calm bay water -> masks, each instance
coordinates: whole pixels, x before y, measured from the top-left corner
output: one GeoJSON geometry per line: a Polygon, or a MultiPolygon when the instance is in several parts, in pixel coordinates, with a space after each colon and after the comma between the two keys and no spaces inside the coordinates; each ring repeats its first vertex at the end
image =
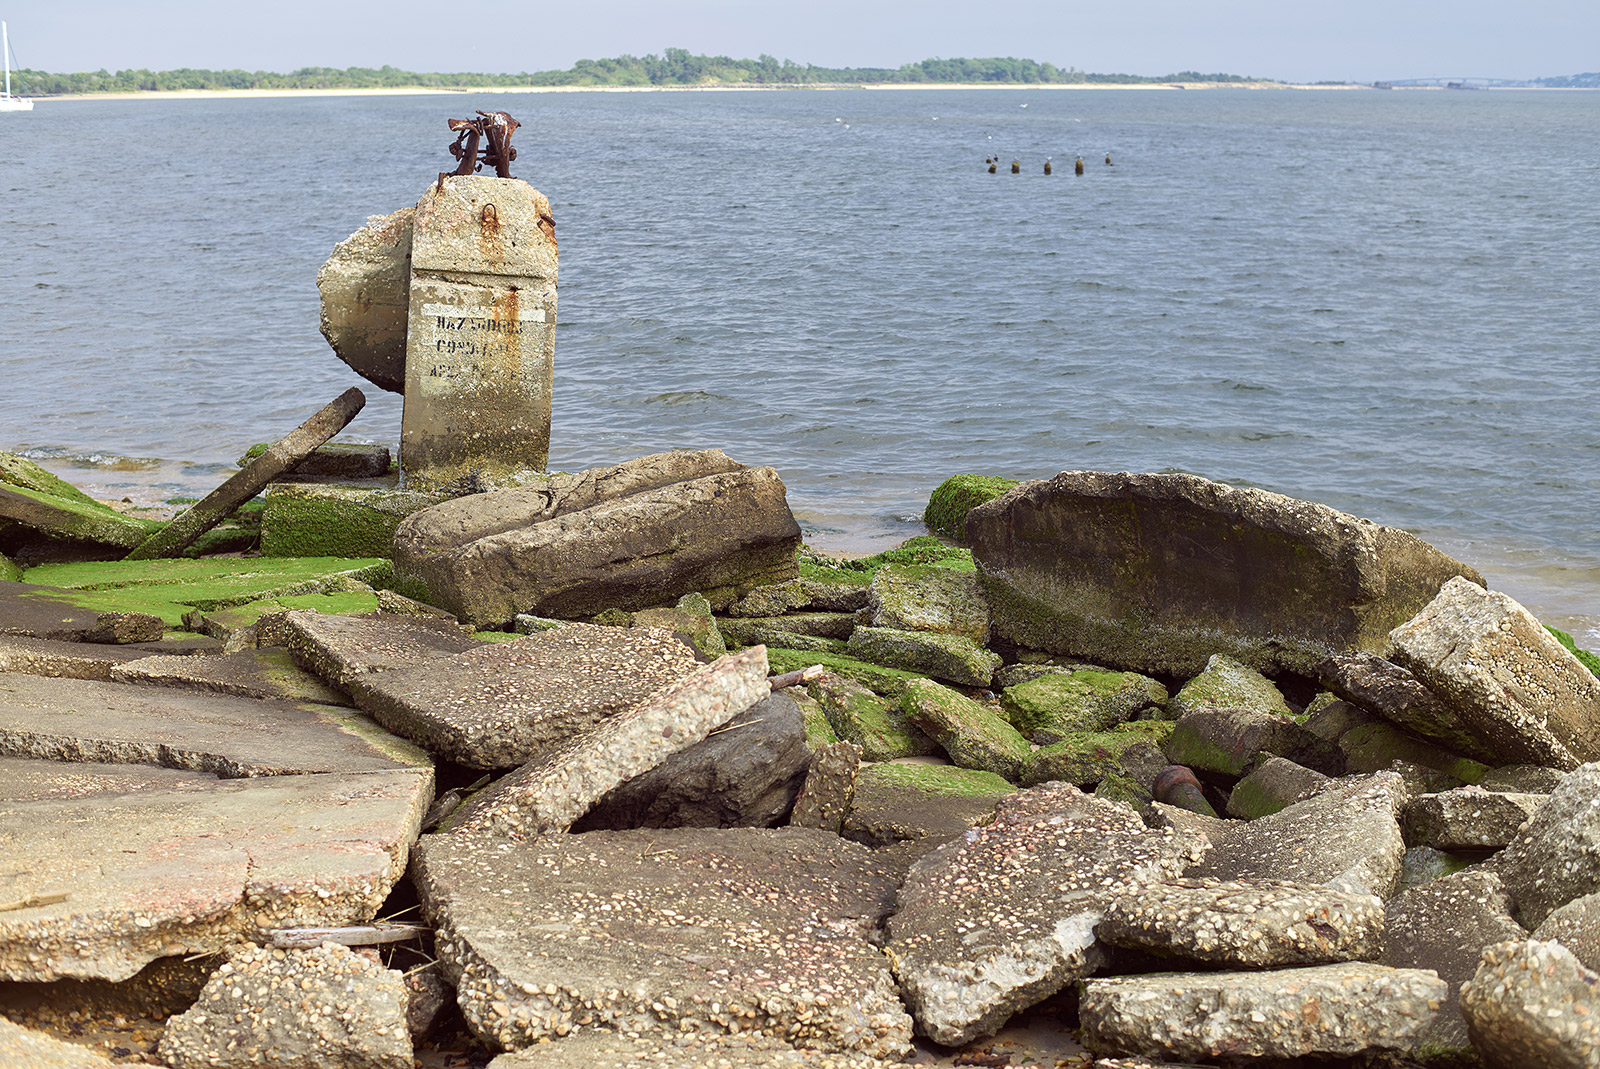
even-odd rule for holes
{"type": "Polygon", "coordinates": [[[210,490],[249,443],[278,437],[352,383],[370,398],[346,437],[394,444],[401,400],[363,382],[335,358],[318,332],[317,266],[367,217],[411,204],[449,159],[445,119],[502,107],[521,118],[517,172],[551,197],[562,251],[552,467],[573,470],[667,448],[721,446],[740,461],[776,466],[814,545],[865,552],[914,533],[929,490],[961,470],[1035,478],[1069,468],[1186,471],[1311,499],[1414,532],[1471,562],[1545,618],[1600,643],[1600,431],[1590,375],[1600,322],[1592,278],[1600,244],[1600,93],[952,90],[42,102],[0,122],[0,448],[27,452],[91,491],[143,500],[210,490]]]}

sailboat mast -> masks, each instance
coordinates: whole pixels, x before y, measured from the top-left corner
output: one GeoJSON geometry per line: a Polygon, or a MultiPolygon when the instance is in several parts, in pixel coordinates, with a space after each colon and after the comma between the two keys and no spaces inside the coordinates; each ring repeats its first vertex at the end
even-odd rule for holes
{"type": "Polygon", "coordinates": [[[5,76],[5,97],[10,98],[10,70],[9,63],[10,55],[8,35],[8,30],[4,22],[0,20],[0,49],[4,54],[5,76]]]}

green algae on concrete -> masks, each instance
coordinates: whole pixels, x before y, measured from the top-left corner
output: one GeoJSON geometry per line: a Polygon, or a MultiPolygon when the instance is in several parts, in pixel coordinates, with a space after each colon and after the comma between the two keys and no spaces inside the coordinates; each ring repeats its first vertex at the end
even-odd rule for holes
{"type": "Polygon", "coordinates": [[[881,627],[958,635],[981,645],[987,641],[990,628],[989,611],[981,585],[975,573],[926,564],[890,564],[879,569],[874,576],[870,588],[872,625],[881,627]]]}
{"type": "Polygon", "coordinates": [[[1546,629],[1596,677],[1600,679],[1600,658],[1590,651],[1578,648],[1572,635],[1566,632],[1548,625],[1543,625],[1546,629]]]}
{"type": "Polygon", "coordinates": [[[849,654],[864,660],[946,680],[958,684],[987,687],[1003,661],[999,656],[965,637],[878,627],[859,626],[853,631],[848,643],[849,654]]]}
{"type": "Polygon", "coordinates": [[[448,499],[446,494],[321,484],[278,483],[267,490],[261,525],[262,555],[269,557],[343,556],[348,557],[392,557],[394,532],[406,517],[448,499]]]}
{"type": "Polygon", "coordinates": [[[1169,711],[1174,720],[1188,713],[1207,708],[1237,708],[1292,717],[1296,715],[1276,686],[1257,670],[1231,657],[1217,653],[1207,660],[1205,669],[1186,684],[1171,700],[1169,711]]]}
{"type": "Polygon", "coordinates": [[[694,649],[699,660],[708,663],[716,660],[728,652],[727,643],[712,614],[710,603],[704,595],[697,593],[683,595],[672,608],[656,608],[640,610],[632,614],[631,627],[653,627],[669,630],[694,649]]]}
{"type": "Polygon", "coordinates": [[[22,581],[23,570],[6,556],[0,553],[0,581],[22,581]]]}
{"type": "Polygon", "coordinates": [[[1030,743],[1006,721],[997,709],[984,705],[932,680],[924,679],[909,683],[901,699],[901,707],[910,722],[932,737],[955,765],[992,772],[1013,783],[1018,782],[1032,751],[1030,743]]]}
{"type": "Polygon", "coordinates": [[[94,499],[68,482],[56,476],[34,462],[14,453],[0,451],[0,483],[8,487],[27,489],[59,499],[90,505],[99,505],[94,499]]]}
{"type": "Polygon", "coordinates": [[[139,544],[165,526],[159,522],[130,517],[92,500],[57,496],[22,486],[0,486],[0,519],[16,521],[36,530],[40,535],[125,549],[139,544]]]}
{"type": "Polygon", "coordinates": [[[1345,753],[1348,773],[1376,772],[1387,769],[1393,761],[1404,761],[1443,773],[1466,784],[1475,784],[1492,770],[1490,766],[1463,756],[1434,743],[1412,736],[1383,721],[1375,721],[1346,731],[1337,742],[1345,753]]]}
{"type": "Polygon", "coordinates": [[[860,683],[879,695],[897,700],[911,681],[923,678],[919,673],[890,668],[846,656],[768,646],[769,667],[773,673],[796,671],[817,664],[860,683]]]}
{"type": "MultiPolygon", "coordinates": [[[[759,644],[796,650],[841,655],[847,655],[849,651],[848,643],[842,639],[830,638],[790,631],[737,618],[726,618],[721,621],[720,630],[726,641],[737,647],[746,647],[759,644]]],[[[759,619],[781,622],[782,617],[759,619]]]]}
{"type": "Polygon", "coordinates": [[[923,522],[937,533],[958,541],[965,541],[964,530],[967,515],[973,508],[1004,495],[1019,481],[1002,477],[971,474],[959,474],[946,479],[931,494],[923,515],[923,522]]]}
{"type": "Polygon", "coordinates": [[[1073,732],[1032,753],[1025,764],[1019,782],[1026,787],[1052,781],[1061,781],[1084,787],[1097,783],[1110,774],[1119,771],[1119,761],[1129,748],[1140,742],[1148,742],[1161,746],[1174,728],[1171,721],[1134,721],[1122,724],[1112,730],[1073,732]]]}
{"type": "Polygon", "coordinates": [[[939,748],[925,734],[911,725],[899,705],[882,698],[869,689],[839,675],[830,673],[806,683],[806,693],[817,702],[838,740],[853,743],[860,747],[862,760],[876,762],[935,753],[939,748]]]}
{"type": "Polygon", "coordinates": [[[314,558],[188,559],[172,558],[141,561],[86,562],[40,565],[24,572],[26,582],[57,588],[56,594],[91,612],[142,612],[160,617],[172,629],[181,626],[185,613],[246,605],[253,602],[349,591],[342,589],[352,580],[378,579],[389,574],[388,561],[373,559],[314,558]]]}
{"type": "Polygon", "coordinates": [[[789,688],[787,692],[795,701],[801,711],[807,743],[814,751],[841,741],[828,719],[820,703],[798,688],[789,688]]]}
{"type": "Polygon", "coordinates": [[[1130,720],[1146,710],[1163,708],[1168,700],[1168,692],[1161,683],[1144,675],[1109,671],[1083,670],[1066,673],[1052,673],[1003,689],[999,700],[1013,726],[1035,742],[1048,745],[1075,733],[1105,731],[1130,720]]]}
{"type": "Polygon", "coordinates": [[[1003,777],[991,772],[941,763],[896,761],[879,764],[862,771],[861,775],[879,783],[915,790],[928,795],[944,797],[995,798],[1017,792],[1017,787],[1003,777]]]}

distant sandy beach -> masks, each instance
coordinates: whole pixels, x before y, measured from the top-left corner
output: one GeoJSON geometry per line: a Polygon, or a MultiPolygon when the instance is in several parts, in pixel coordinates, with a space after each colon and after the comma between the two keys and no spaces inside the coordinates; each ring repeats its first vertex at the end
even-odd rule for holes
{"type": "Polygon", "coordinates": [[[1028,84],[964,83],[914,84],[902,83],[778,86],[746,85],[688,86],[562,86],[434,88],[416,87],[141,91],[75,94],[34,98],[39,101],[105,100],[154,100],[339,96],[474,95],[552,93],[624,93],[838,91],[855,90],[882,91],[941,90],[1137,90],[1160,91],[1219,89],[1273,90],[1290,89],[1369,89],[1363,85],[1315,86],[1273,82],[1233,83],[1203,82],[1173,83],[1047,83],[1028,84]]]}

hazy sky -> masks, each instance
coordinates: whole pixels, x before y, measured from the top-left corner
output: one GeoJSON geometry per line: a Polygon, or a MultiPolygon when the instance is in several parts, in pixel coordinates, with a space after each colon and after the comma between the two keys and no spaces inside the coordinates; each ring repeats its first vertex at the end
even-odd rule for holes
{"type": "Polygon", "coordinates": [[[1106,0],[976,0],[574,0],[565,4],[527,0],[282,0],[269,4],[236,4],[210,0],[38,0],[5,6],[14,48],[23,66],[59,72],[136,67],[291,70],[303,66],[395,66],[411,70],[511,72],[569,67],[578,58],[653,53],[672,47],[744,58],[761,54],[827,66],[893,66],[934,56],[1017,56],[1093,71],[1156,75],[1187,69],[1307,81],[1447,76],[1524,78],[1600,70],[1600,4],[1592,0],[1106,0]]]}

